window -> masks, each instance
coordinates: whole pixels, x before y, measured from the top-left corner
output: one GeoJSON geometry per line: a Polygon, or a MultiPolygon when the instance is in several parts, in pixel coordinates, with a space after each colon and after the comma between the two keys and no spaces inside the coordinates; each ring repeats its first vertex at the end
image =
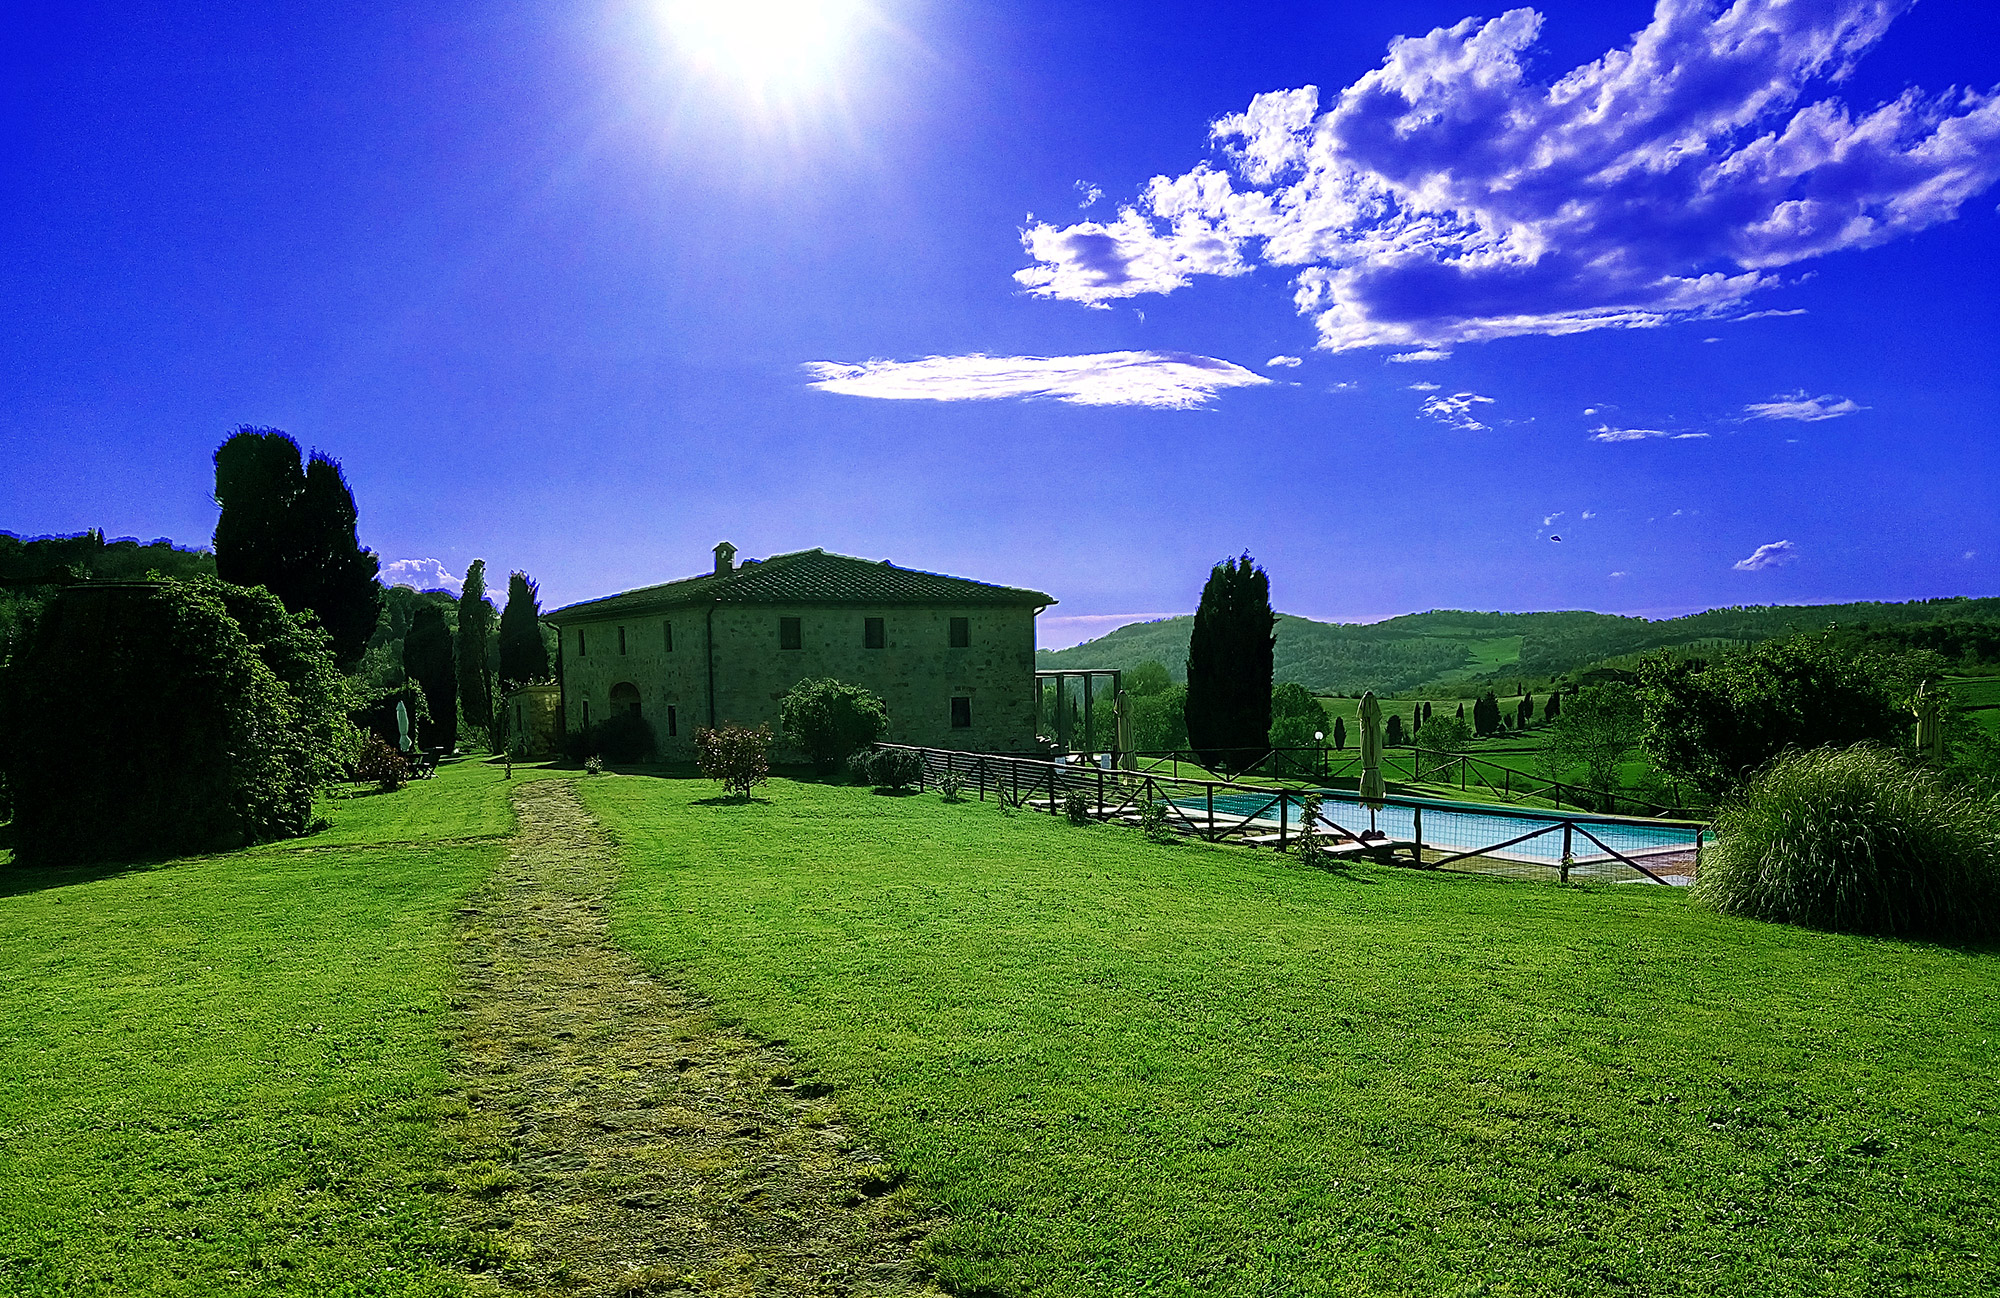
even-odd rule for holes
{"type": "Polygon", "coordinates": [[[664,640],[664,650],[671,653],[674,648],[673,628],[671,621],[663,622],[664,640]]]}
{"type": "Polygon", "coordinates": [[[884,619],[879,617],[864,618],[864,649],[883,649],[886,643],[884,619]]]}
{"type": "Polygon", "coordinates": [[[623,626],[618,626],[617,631],[618,654],[623,656],[627,653],[626,630],[623,626]]]}
{"type": "Polygon", "coordinates": [[[577,644],[579,657],[587,656],[587,647],[584,630],[579,627],[577,644]]]}
{"type": "Polygon", "coordinates": [[[971,713],[971,701],[969,697],[960,696],[950,699],[951,727],[955,729],[962,728],[970,728],[972,724],[971,713]]]}
{"type": "Polygon", "coordinates": [[[641,715],[641,701],[639,692],[636,686],[629,682],[622,682],[612,687],[610,693],[610,709],[612,714],[629,713],[635,716],[641,715]]]}
{"type": "Polygon", "coordinates": [[[666,710],[666,728],[668,736],[672,737],[677,735],[677,708],[669,705],[666,710]]]}
{"type": "Polygon", "coordinates": [[[953,648],[968,648],[970,641],[968,617],[951,617],[949,621],[949,646],[953,648]]]}
{"type": "Polygon", "coordinates": [[[802,648],[802,640],[801,619],[797,617],[780,617],[779,623],[780,650],[798,650],[802,648]]]}

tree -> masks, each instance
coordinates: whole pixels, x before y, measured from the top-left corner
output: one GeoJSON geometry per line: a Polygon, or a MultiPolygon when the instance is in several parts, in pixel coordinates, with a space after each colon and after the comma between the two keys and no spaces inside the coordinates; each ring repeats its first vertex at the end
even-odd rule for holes
{"type": "Polygon", "coordinates": [[[1619,788],[1618,767],[1639,743],[1645,732],[1645,719],[1637,691],[1627,683],[1614,681],[1583,688],[1551,728],[1543,749],[1543,765],[1558,773],[1577,762],[1586,767],[1586,783],[1597,789],[1610,791],[1619,788]]]}
{"type": "Polygon", "coordinates": [[[753,787],[769,778],[769,752],[772,736],[768,726],[761,725],[753,729],[733,723],[726,723],[718,728],[700,728],[696,734],[697,760],[702,776],[721,782],[726,794],[736,795],[748,803],[753,787]]]}
{"type": "Polygon", "coordinates": [[[1462,702],[1457,705],[1456,718],[1462,721],[1465,719],[1465,707],[1462,702]]]}
{"type": "Polygon", "coordinates": [[[1516,709],[1515,717],[1516,729],[1525,728],[1532,723],[1534,716],[1534,700],[1531,691],[1522,695],[1516,709]]]}
{"type": "Polygon", "coordinates": [[[479,729],[491,726],[493,719],[492,689],[487,670],[487,651],[493,608],[485,596],[484,559],[475,559],[467,571],[458,603],[456,657],[459,699],[466,724],[479,729]]]}
{"type": "Polygon", "coordinates": [[[1404,742],[1404,726],[1400,714],[1390,713],[1387,718],[1385,728],[1385,746],[1401,746],[1404,742]]]}
{"type": "MultiPolygon", "coordinates": [[[[1760,644],[1743,651],[1701,661],[1659,654],[1641,660],[1638,668],[1639,694],[1645,720],[1644,747],[1662,771],[1716,800],[1740,787],[1749,777],[1784,750],[1848,746],[1865,741],[1891,746],[1907,737],[1907,717],[1901,707],[1908,674],[1896,659],[1873,652],[1855,652],[1828,634],[1809,634],[1760,644]]],[[[1564,713],[1580,705],[1581,695],[1566,706],[1564,713]]]]}
{"type": "Polygon", "coordinates": [[[888,728],[889,718],[885,703],[868,689],[829,678],[801,680],[779,701],[780,730],[804,752],[822,775],[831,775],[849,755],[878,741],[888,728]]]}
{"type": "Polygon", "coordinates": [[[1269,733],[1276,617],[1270,605],[1268,576],[1246,554],[1213,567],[1194,618],[1189,644],[1186,719],[1191,744],[1203,766],[1236,771],[1262,756],[1269,733]]]}
{"type": "Polygon", "coordinates": [[[1128,697],[1134,699],[1156,696],[1165,692],[1173,686],[1171,675],[1164,665],[1154,660],[1148,660],[1122,672],[1121,687],[1128,697]]]}
{"type": "Polygon", "coordinates": [[[1499,729],[1500,721],[1500,712],[1497,699],[1493,691],[1488,690],[1475,702],[1473,710],[1473,729],[1476,735],[1483,737],[1490,735],[1499,729]]]}
{"type": "Polygon", "coordinates": [[[510,576],[507,601],[500,618],[499,635],[499,674],[503,692],[519,685],[549,680],[551,675],[547,648],[541,635],[538,585],[521,572],[516,570],[510,576]]]}
{"type": "Polygon", "coordinates": [[[1333,745],[1336,750],[1344,750],[1347,737],[1345,721],[1341,716],[1334,719],[1332,735],[1333,745]]]}
{"type": "Polygon", "coordinates": [[[1558,718],[1561,712],[1560,693],[1552,690],[1544,705],[1543,712],[1543,722],[1552,722],[1558,718]]]}
{"type": "Polygon", "coordinates": [[[12,798],[14,847],[21,860],[53,863],[134,859],[227,849],[303,833],[310,822],[313,794],[336,764],[344,732],[344,690],[319,629],[286,612],[268,592],[201,580],[73,588],[54,598],[30,626],[0,682],[0,770],[12,798]],[[231,602],[247,613],[261,639],[255,641],[230,613],[231,602]]]}
{"type": "Polygon", "coordinates": [[[1139,751],[1150,752],[1187,749],[1188,741],[1185,716],[1187,691],[1184,685],[1172,684],[1160,693],[1140,696],[1130,702],[1134,746],[1139,751]]]}
{"type": "Polygon", "coordinates": [[[293,613],[314,612],[329,635],[336,662],[344,671],[358,663],[378,618],[381,598],[378,557],[358,544],[356,507],[338,463],[319,452],[303,463],[297,442],[281,430],[242,426],[215,451],[215,497],[221,508],[213,541],[219,578],[234,585],[266,587],[293,613]]]}
{"type": "Polygon", "coordinates": [[[457,673],[452,632],[446,624],[442,610],[436,604],[425,604],[417,609],[404,646],[404,664],[407,674],[424,694],[432,719],[430,731],[419,744],[427,748],[455,749],[457,739],[457,673]]]}

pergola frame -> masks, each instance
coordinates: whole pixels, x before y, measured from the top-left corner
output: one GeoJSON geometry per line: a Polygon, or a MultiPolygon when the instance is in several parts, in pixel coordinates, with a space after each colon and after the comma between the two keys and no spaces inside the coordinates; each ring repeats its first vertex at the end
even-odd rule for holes
{"type": "Polygon", "coordinates": [[[1038,705],[1046,711],[1049,705],[1048,686],[1053,681],[1055,689],[1054,706],[1055,736],[1065,755],[1082,752],[1094,761],[1099,753],[1092,706],[1093,682],[1099,678],[1110,678],[1116,720],[1109,750],[1115,765],[1130,757],[1128,704],[1122,688],[1122,669],[1079,669],[1081,670],[1035,671],[1038,693],[1038,705]],[[1069,713],[1066,705],[1068,698],[1068,682],[1073,679],[1082,681],[1083,748],[1073,748],[1069,713]]]}

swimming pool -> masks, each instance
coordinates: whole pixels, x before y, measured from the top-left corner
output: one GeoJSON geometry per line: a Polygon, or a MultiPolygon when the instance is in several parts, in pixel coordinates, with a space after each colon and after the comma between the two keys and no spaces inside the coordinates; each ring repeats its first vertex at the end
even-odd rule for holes
{"type": "MultiPolygon", "coordinates": [[[[1421,806],[1425,847],[1448,853],[1495,847],[1481,856],[1499,860],[1555,867],[1561,866],[1564,822],[1581,827],[1571,835],[1572,867],[1610,866],[1614,873],[1631,874],[1630,870],[1580,832],[1585,829],[1609,848],[1652,869],[1655,863],[1679,876],[1686,871],[1678,862],[1692,857],[1696,849],[1698,828],[1682,824],[1652,825],[1638,822],[1487,807],[1480,804],[1417,800],[1386,803],[1373,812],[1346,791],[1321,791],[1321,821],[1354,834],[1374,827],[1396,840],[1414,840],[1416,811],[1421,806]],[[1529,834],[1538,835],[1505,847],[1496,846],[1529,834]]],[[[1239,817],[1256,812],[1270,800],[1260,794],[1218,792],[1214,800],[1216,813],[1239,817]]],[[[1205,812],[1207,800],[1177,799],[1176,803],[1198,820],[1205,812]]],[[[1278,809],[1274,806],[1263,815],[1275,821],[1278,809]]]]}

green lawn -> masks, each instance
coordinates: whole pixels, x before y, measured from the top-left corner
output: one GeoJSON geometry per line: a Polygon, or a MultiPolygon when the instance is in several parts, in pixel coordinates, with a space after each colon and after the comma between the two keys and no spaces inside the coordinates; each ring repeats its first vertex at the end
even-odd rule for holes
{"type": "Polygon", "coordinates": [[[621,839],[631,867],[614,919],[622,942],[768,1037],[787,1039],[948,1219],[929,1247],[957,1291],[984,1294],[1977,1294],[2000,1288],[1991,1224],[2000,1210],[2000,963],[1993,954],[1807,933],[1712,916],[1674,890],[1632,886],[1565,888],[1374,868],[1308,873],[1280,857],[1189,843],[1157,847],[1118,827],[1073,828],[1045,817],[777,781],[751,806],[703,805],[713,786],[625,776],[582,783],[586,799],[621,839]]]}
{"type": "Polygon", "coordinates": [[[187,859],[121,873],[22,871],[0,861],[0,1294],[15,1296],[255,1293],[402,1295],[462,1293],[466,1270],[486,1264],[486,1243],[452,1228],[438,1193],[454,1165],[447,1052],[453,910],[498,856],[497,841],[368,848],[359,843],[503,832],[511,828],[498,771],[466,763],[396,794],[331,802],[332,829],[313,838],[231,855],[187,859]]]}

